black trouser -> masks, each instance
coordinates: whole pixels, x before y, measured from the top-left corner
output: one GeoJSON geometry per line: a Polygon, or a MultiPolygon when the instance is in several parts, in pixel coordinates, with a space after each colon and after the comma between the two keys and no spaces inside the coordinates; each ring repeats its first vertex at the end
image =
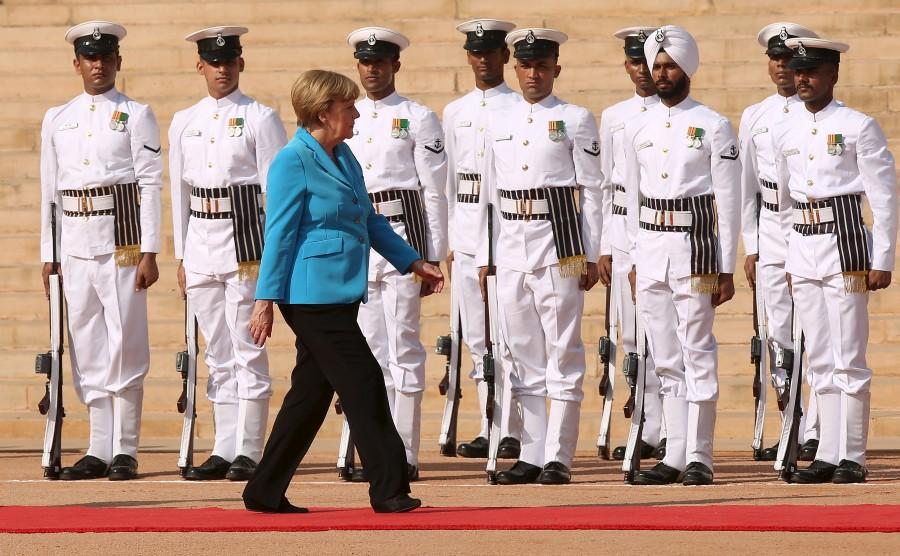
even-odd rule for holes
{"type": "Polygon", "coordinates": [[[330,407],[334,392],[338,394],[369,482],[370,502],[377,503],[410,491],[407,477],[405,449],[391,417],[382,371],[357,323],[358,303],[333,305],[300,305],[280,304],[279,309],[296,336],[297,359],[291,378],[291,387],[276,418],[259,465],[243,492],[243,498],[271,508],[278,507],[300,462],[308,450],[330,407]]]}

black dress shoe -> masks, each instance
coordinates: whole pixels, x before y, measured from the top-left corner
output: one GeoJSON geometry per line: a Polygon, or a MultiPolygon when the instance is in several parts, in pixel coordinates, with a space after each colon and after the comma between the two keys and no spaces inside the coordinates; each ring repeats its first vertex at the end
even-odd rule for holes
{"type": "Polygon", "coordinates": [[[758,461],[775,461],[777,457],[778,452],[780,443],[776,443],[776,444],[770,447],[761,450],[760,455],[758,461]]]}
{"type": "Polygon", "coordinates": [[[818,484],[831,482],[833,478],[837,466],[820,460],[816,460],[806,469],[800,470],[794,473],[790,478],[790,482],[801,484],[818,484]]]}
{"type": "Polygon", "coordinates": [[[814,461],[818,449],[819,443],[819,439],[810,439],[805,442],[801,447],[799,453],[798,459],[801,461],[806,461],[810,462],[814,461]]]}
{"type": "Polygon", "coordinates": [[[225,478],[231,481],[248,481],[254,473],[257,467],[257,463],[248,457],[242,455],[236,457],[227,470],[225,478]]]}
{"type": "Polygon", "coordinates": [[[119,454],[113,458],[110,467],[108,479],[112,481],[127,480],[132,480],[137,478],[138,463],[136,459],[126,454],[119,454]]]}
{"type": "Polygon", "coordinates": [[[377,513],[399,513],[411,511],[421,506],[421,500],[411,497],[407,494],[401,494],[382,502],[372,503],[373,510],[377,513]]]}
{"type": "Polygon", "coordinates": [[[466,458],[486,458],[487,456],[489,443],[486,438],[480,436],[467,443],[461,443],[457,448],[457,455],[466,458]]]}
{"type": "Polygon", "coordinates": [[[663,485],[672,484],[677,482],[681,473],[679,470],[669,466],[662,462],[659,462],[652,468],[648,470],[640,470],[635,475],[634,484],[639,485],[663,485]]]}
{"type": "Polygon", "coordinates": [[[832,482],[836,484],[842,484],[861,483],[865,482],[868,474],[867,468],[851,460],[841,460],[833,475],[832,482]]]}
{"type": "Polygon", "coordinates": [[[364,468],[360,467],[358,468],[354,468],[350,476],[349,482],[353,482],[358,483],[368,482],[368,478],[365,472],[364,468]]]}
{"type": "Polygon", "coordinates": [[[295,514],[308,513],[309,509],[292,505],[285,497],[282,497],[279,507],[275,508],[268,507],[249,499],[244,499],[245,508],[250,511],[264,513],[274,513],[295,514]]]}
{"type": "Polygon", "coordinates": [[[553,461],[544,466],[543,470],[540,474],[537,482],[544,485],[560,485],[569,484],[571,481],[571,474],[569,468],[560,462],[553,461]]]}
{"type": "Polygon", "coordinates": [[[81,480],[102,478],[107,476],[109,471],[109,465],[102,460],[93,456],[86,455],[70,467],[65,467],[61,470],[60,477],[61,480],[81,480]]]}
{"type": "Polygon", "coordinates": [[[518,439],[511,437],[506,437],[500,440],[498,448],[498,453],[497,455],[498,459],[519,459],[521,448],[521,444],[518,439]]]}
{"type": "MultiPolygon", "coordinates": [[[[641,445],[641,459],[647,459],[653,456],[654,449],[652,446],[646,443],[642,442],[641,445]]],[[[615,460],[624,460],[626,454],[627,446],[618,446],[613,450],[612,457],[615,460]]]]}
{"type": "Polygon", "coordinates": [[[517,461],[510,470],[499,472],[496,477],[497,483],[502,485],[525,484],[534,483],[542,473],[542,468],[522,461],[517,461]]]}
{"type": "Polygon", "coordinates": [[[651,455],[654,459],[661,460],[665,458],[666,452],[666,438],[662,438],[658,446],[654,449],[651,455]]]}
{"type": "Polygon", "coordinates": [[[199,466],[193,466],[186,470],[184,477],[186,480],[199,481],[220,480],[225,478],[231,463],[217,455],[212,455],[199,466]]]}
{"type": "Polygon", "coordinates": [[[407,473],[409,482],[414,482],[419,480],[419,468],[413,465],[407,464],[407,473]]]}
{"type": "Polygon", "coordinates": [[[691,462],[687,467],[682,478],[682,483],[686,486],[690,486],[709,485],[713,484],[713,471],[703,463],[699,462],[691,462]]]}

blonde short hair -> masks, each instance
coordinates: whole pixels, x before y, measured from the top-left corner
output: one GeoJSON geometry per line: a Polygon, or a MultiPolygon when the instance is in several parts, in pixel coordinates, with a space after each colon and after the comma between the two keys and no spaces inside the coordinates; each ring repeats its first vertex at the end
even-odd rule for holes
{"type": "Polygon", "coordinates": [[[358,85],[349,78],[341,74],[325,70],[309,70],[300,75],[293,85],[291,93],[292,105],[296,115],[298,125],[302,127],[308,127],[312,124],[317,124],[319,115],[329,109],[332,102],[354,100],[359,97],[360,91],[358,85]]]}

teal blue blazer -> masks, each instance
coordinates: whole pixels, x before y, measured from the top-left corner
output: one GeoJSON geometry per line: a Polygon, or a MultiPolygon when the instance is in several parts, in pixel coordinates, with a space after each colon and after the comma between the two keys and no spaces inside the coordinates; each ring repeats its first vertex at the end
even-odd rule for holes
{"type": "Polygon", "coordinates": [[[374,249],[404,274],[420,256],[409,244],[394,232],[386,218],[375,212],[368,196],[360,166],[349,147],[342,142],[335,149],[336,163],[306,129],[300,128],[292,139],[276,156],[270,166],[267,179],[265,239],[255,298],[289,304],[332,304],[353,303],[366,299],[370,247],[374,249]]]}

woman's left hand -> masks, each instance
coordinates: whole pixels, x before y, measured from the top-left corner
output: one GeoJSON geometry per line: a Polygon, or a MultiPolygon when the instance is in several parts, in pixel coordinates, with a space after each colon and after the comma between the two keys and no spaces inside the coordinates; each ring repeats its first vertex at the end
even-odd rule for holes
{"type": "Polygon", "coordinates": [[[274,314],[272,301],[264,300],[256,300],[254,309],[250,319],[249,329],[254,342],[258,346],[262,347],[271,335],[273,326],[274,314]]]}
{"type": "Polygon", "coordinates": [[[420,292],[420,297],[424,297],[434,293],[439,293],[443,290],[444,277],[439,267],[420,258],[411,264],[410,270],[421,278],[423,282],[420,292]]]}

